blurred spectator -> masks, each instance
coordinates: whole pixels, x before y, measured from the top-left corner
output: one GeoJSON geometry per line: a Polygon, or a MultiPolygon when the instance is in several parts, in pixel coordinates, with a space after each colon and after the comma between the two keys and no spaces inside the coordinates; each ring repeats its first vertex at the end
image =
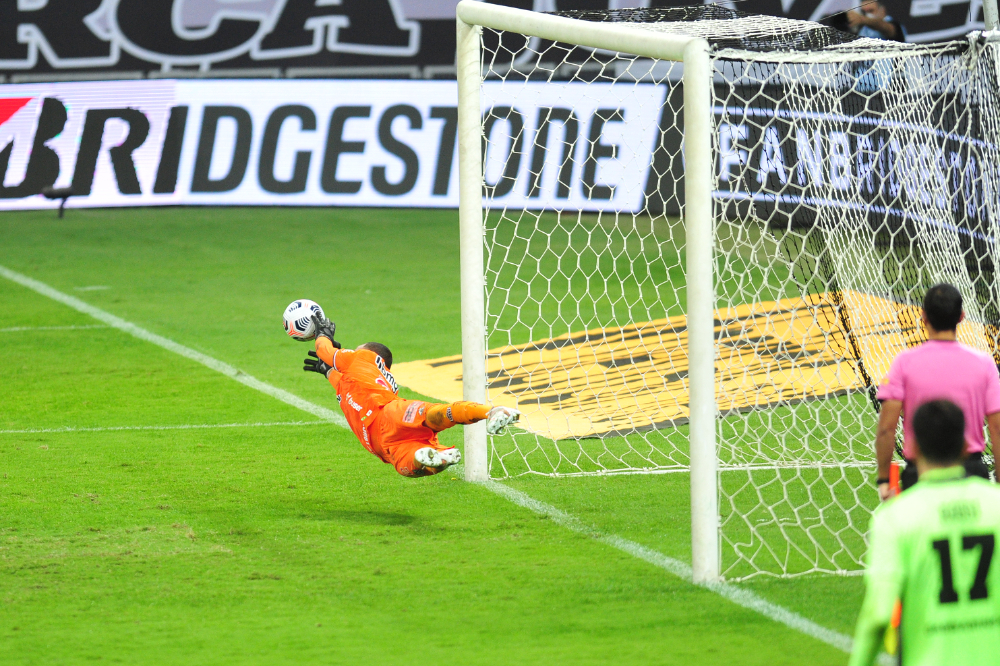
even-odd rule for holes
{"type": "Polygon", "coordinates": [[[885,6],[877,0],[873,0],[863,4],[858,8],[860,11],[851,10],[846,12],[847,24],[861,37],[906,42],[906,31],[903,25],[890,16],[885,6]]]}
{"type": "MultiPolygon", "coordinates": [[[[861,37],[902,42],[906,42],[906,31],[902,24],[889,15],[885,6],[877,0],[872,0],[861,5],[857,11],[850,10],[842,14],[847,23],[847,29],[861,37]]],[[[894,64],[893,60],[883,59],[878,61],[858,63],[855,73],[857,79],[856,88],[859,92],[868,93],[887,90],[891,86],[894,64]]]]}

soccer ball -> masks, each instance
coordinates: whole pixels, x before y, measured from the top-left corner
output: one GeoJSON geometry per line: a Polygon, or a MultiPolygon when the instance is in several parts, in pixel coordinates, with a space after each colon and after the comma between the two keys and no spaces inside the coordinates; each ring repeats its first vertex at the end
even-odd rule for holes
{"type": "Polygon", "coordinates": [[[283,313],[283,323],[286,333],[294,339],[301,341],[314,340],[316,333],[316,328],[311,318],[314,314],[321,318],[325,318],[325,314],[320,306],[313,301],[305,299],[299,299],[290,304],[283,313]]]}

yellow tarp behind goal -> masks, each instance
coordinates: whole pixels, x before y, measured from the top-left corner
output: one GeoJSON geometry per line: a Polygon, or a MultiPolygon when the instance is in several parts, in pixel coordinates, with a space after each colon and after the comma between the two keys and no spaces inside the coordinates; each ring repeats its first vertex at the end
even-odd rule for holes
{"type": "MultiPolygon", "coordinates": [[[[688,417],[686,316],[679,316],[613,328],[598,328],[488,351],[489,402],[518,407],[523,413],[521,427],[550,439],[612,435],[685,423],[688,417]]],[[[849,291],[737,306],[716,311],[718,406],[723,414],[834,396],[867,386],[863,373],[877,386],[897,352],[922,340],[919,308],[856,292],[849,291]]],[[[462,399],[461,355],[398,364],[392,370],[400,384],[444,402],[462,399]]],[[[985,348],[982,326],[971,322],[960,326],[960,339],[978,348],[985,348]]]]}

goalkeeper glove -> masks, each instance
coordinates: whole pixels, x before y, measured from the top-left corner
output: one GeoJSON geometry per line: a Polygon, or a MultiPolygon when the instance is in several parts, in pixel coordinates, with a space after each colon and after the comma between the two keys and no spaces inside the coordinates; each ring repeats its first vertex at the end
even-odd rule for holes
{"type": "Polygon", "coordinates": [[[519,421],[521,414],[519,410],[507,407],[497,406],[489,410],[487,417],[487,432],[492,435],[501,434],[510,425],[519,421]]]}
{"type": "Polygon", "coordinates": [[[315,351],[308,351],[308,357],[303,361],[304,365],[303,370],[309,372],[314,372],[327,376],[332,368],[319,358],[315,351]]]}
{"type": "Polygon", "coordinates": [[[316,329],[315,338],[324,337],[330,341],[334,348],[338,349],[342,348],[341,344],[335,340],[336,324],[325,318],[322,318],[315,314],[311,317],[316,329]]]}

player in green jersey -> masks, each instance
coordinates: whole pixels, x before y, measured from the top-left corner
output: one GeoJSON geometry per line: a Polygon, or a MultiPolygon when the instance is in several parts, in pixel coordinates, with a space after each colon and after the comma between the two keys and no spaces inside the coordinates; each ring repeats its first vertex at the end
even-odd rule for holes
{"type": "Polygon", "coordinates": [[[954,403],[937,399],[920,406],[913,417],[920,484],[877,508],[872,518],[866,574],[867,594],[858,620],[851,666],[870,666],[875,660],[898,599],[902,604],[900,659],[903,666],[1000,664],[1000,564],[994,548],[1000,539],[1000,488],[979,477],[966,477],[962,462],[965,416],[954,403]]]}

